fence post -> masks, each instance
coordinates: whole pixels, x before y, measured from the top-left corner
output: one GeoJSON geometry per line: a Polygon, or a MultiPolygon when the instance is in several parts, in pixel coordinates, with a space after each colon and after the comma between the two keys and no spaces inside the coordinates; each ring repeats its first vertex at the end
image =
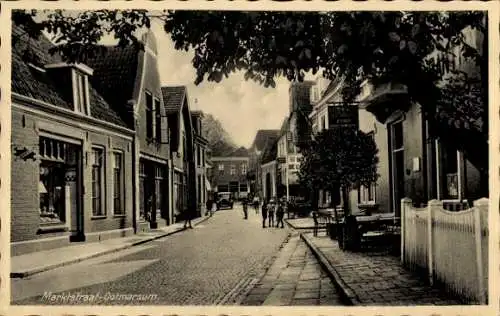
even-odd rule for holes
{"type": "Polygon", "coordinates": [[[432,223],[435,210],[442,207],[442,201],[434,200],[428,201],[428,211],[427,226],[428,258],[428,272],[429,284],[432,285],[434,284],[434,275],[433,262],[434,258],[433,253],[433,244],[432,223]]]}
{"type": "Polygon", "coordinates": [[[481,213],[484,207],[487,211],[489,204],[488,198],[482,198],[473,202],[474,207],[474,230],[475,236],[476,258],[476,262],[478,282],[478,288],[479,304],[486,304],[486,298],[484,286],[484,273],[483,269],[482,246],[482,238],[481,217],[481,213]]]}
{"type": "Polygon", "coordinates": [[[401,241],[400,244],[401,250],[400,248],[401,255],[400,253],[402,265],[403,264],[405,264],[405,227],[405,218],[407,207],[411,206],[412,200],[406,197],[401,200],[401,211],[400,218],[401,228],[400,237],[401,241]]]}

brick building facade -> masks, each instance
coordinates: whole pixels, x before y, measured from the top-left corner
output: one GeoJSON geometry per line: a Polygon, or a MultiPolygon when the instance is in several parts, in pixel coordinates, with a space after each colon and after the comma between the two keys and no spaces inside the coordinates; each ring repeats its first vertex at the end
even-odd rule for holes
{"type": "Polygon", "coordinates": [[[23,30],[13,25],[12,37],[16,40],[12,48],[12,148],[11,247],[13,255],[63,246],[73,241],[93,241],[133,234],[133,203],[127,197],[133,195],[131,166],[133,162],[134,130],[97,91],[90,81],[94,70],[83,64],[71,65],[63,64],[58,56],[51,56],[47,50],[53,45],[43,37],[36,40],[19,37],[23,30]],[[31,52],[31,58],[24,58],[27,49],[31,52]]]}
{"type": "Polygon", "coordinates": [[[230,155],[222,157],[211,157],[212,171],[211,185],[215,192],[231,192],[236,200],[237,199],[246,198],[250,192],[249,182],[247,177],[249,162],[248,152],[244,149],[240,148],[230,155]]]}

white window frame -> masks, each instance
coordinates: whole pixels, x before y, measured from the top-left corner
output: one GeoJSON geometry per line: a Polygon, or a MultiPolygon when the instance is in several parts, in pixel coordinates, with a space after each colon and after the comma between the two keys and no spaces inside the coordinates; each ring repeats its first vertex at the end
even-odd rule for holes
{"type": "Polygon", "coordinates": [[[112,179],[113,183],[112,188],[112,195],[113,201],[112,205],[113,215],[116,216],[126,216],[125,197],[125,165],[124,167],[125,161],[124,152],[121,150],[113,150],[112,155],[112,166],[113,175],[112,179]],[[121,189],[120,196],[120,210],[116,210],[115,205],[115,179],[114,175],[115,169],[116,155],[120,155],[120,166],[121,164],[120,173],[120,191],[121,189]],[[116,212],[119,211],[119,213],[116,212]]]}
{"type": "MultiPolygon", "coordinates": [[[[91,169],[93,169],[95,157],[95,151],[101,151],[100,172],[100,206],[101,210],[100,214],[94,214],[93,201],[93,187],[91,187],[91,191],[92,195],[91,194],[92,204],[92,218],[107,218],[106,203],[106,183],[105,179],[106,171],[106,151],[105,147],[101,146],[92,146],[91,153],[91,161],[90,165],[91,169]]],[[[93,170],[91,174],[92,176],[93,170]]]]}
{"type": "Polygon", "coordinates": [[[371,183],[369,187],[365,186],[366,185],[361,185],[358,192],[358,203],[361,204],[375,204],[376,202],[376,183],[374,182],[372,183],[371,183]],[[371,194],[371,198],[370,200],[370,196],[371,194]]]}
{"type": "Polygon", "coordinates": [[[81,114],[86,115],[90,115],[90,92],[89,85],[88,76],[74,69],[71,74],[72,85],[73,91],[73,99],[74,111],[81,114]],[[82,106],[82,102],[84,103],[82,106]]]}
{"type": "Polygon", "coordinates": [[[232,164],[230,168],[230,175],[236,175],[236,165],[232,164]]]}

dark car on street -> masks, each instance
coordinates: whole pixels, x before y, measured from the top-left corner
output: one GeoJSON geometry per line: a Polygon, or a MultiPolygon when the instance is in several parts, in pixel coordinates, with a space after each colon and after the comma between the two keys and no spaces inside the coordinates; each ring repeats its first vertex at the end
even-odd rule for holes
{"type": "Polygon", "coordinates": [[[233,201],[232,194],[229,192],[221,192],[217,194],[217,198],[216,203],[217,210],[224,208],[234,209],[233,208],[234,203],[233,201]]]}

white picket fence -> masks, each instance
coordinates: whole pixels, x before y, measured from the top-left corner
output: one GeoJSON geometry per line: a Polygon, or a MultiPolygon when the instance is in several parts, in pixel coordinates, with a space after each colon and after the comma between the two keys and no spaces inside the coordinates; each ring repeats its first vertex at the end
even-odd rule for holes
{"type": "Polygon", "coordinates": [[[454,212],[447,211],[443,207],[443,201],[431,200],[425,208],[414,208],[410,199],[406,198],[401,200],[401,260],[404,266],[412,270],[427,273],[430,284],[439,283],[449,292],[460,297],[467,302],[483,304],[487,304],[488,282],[488,198],[483,198],[475,201],[473,207],[465,210],[454,212]]]}

